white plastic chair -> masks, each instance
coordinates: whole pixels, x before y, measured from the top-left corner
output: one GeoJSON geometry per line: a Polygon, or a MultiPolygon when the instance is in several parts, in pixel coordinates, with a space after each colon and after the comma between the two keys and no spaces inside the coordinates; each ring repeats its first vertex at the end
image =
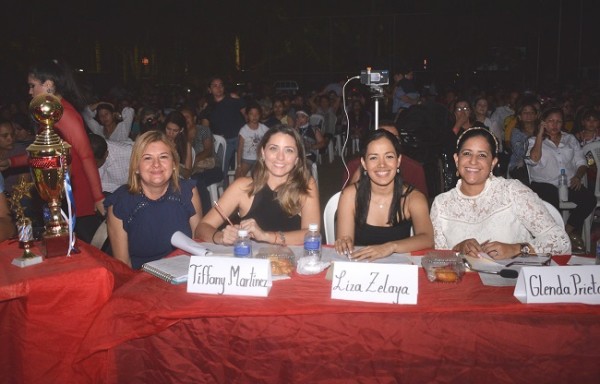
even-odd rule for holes
{"type": "Polygon", "coordinates": [[[312,162],[311,169],[311,173],[315,181],[318,189],[319,183],[317,166],[316,162],[312,162]]]}
{"type": "MultiPolygon", "coordinates": [[[[225,137],[218,135],[213,135],[214,139],[215,150],[215,154],[216,158],[221,163],[216,163],[221,165],[221,169],[224,173],[225,164],[226,142],[225,137]]],[[[207,187],[210,195],[211,201],[217,201],[220,195],[223,191],[223,181],[221,181],[212,184],[207,187]]]]}
{"type": "Polygon", "coordinates": [[[330,165],[332,162],[333,164],[335,152],[334,145],[334,138],[331,138],[328,143],[327,150],[328,157],[330,165]]]}
{"type": "Polygon", "coordinates": [[[325,232],[326,244],[335,244],[335,217],[341,192],[337,192],[329,199],[325,207],[323,215],[324,225],[325,232]]]}
{"type": "Polygon", "coordinates": [[[358,138],[352,138],[352,154],[358,153],[360,150],[360,143],[358,138]]]}
{"type": "Polygon", "coordinates": [[[556,223],[562,227],[564,227],[564,222],[560,212],[551,204],[549,202],[545,201],[542,200],[547,209],[556,223]]]}
{"type": "Polygon", "coordinates": [[[239,164],[238,163],[237,155],[235,155],[234,158],[234,169],[228,169],[227,172],[227,176],[229,184],[229,185],[232,184],[235,178],[236,169],[237,169],[239,164]]]}
{"type": "MultiPolygon", "coordinates": [[[[323,130],[324,117],[322,115],[318,114],[312,114],[309,118],[309,125],[315,129],[323,130]]],[[[321,150],[317,150],[316,157],[317,162],[320,164],[322,163],[322,157],[320,151],[321,150]]]]}

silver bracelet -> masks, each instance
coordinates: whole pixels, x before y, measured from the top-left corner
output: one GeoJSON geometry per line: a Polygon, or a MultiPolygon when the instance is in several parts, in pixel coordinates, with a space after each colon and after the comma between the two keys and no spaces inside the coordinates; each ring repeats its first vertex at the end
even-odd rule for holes
{"type": "Polygon", "coordinates": [[[278,235],[281,239],[282,245],[286,245],[286,241],[284,233],[282,231],[278,231],[278,235]]]}

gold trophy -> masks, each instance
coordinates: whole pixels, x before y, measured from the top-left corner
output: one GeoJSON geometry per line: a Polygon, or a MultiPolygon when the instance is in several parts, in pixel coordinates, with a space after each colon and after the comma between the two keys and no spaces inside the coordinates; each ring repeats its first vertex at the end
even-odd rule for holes
{"type": "Polygon", "coordinates": [[[62,118],[63,108],[58,98],[49,94],[45,94],[34,97],[29,106],[30,112],[35,120],[42,125],[42,131],[38,133],[34,142],[27,149],[29,156],[29,163],[33,180],[41,198],[48,202],[50,216],[45,227],[45,231],[42,236],[42,249],[45,257],[52,257],[64,255],[68,253],[70,246],[69,229],[68,224],[61,215],[61,201],[64,194],[64,181],[70,159],[70,145],[62,140],[53,130],[53,125],[62,118]]]}

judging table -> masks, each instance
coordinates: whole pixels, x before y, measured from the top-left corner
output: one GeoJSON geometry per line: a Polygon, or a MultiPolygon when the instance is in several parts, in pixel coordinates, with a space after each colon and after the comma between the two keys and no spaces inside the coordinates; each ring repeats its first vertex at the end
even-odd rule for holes
{"type": "MultiPolygon", "coordinates": [[[[21,255],[24,251],[18,248],[18,241],[0,242],[0,383],[76,383],[81,382],[73,364],[80,345],[91,324],[112,295],[113,291],[134,275],[128,267],[104,254],[97,249],[82,242],[77,243],[81,253],[68,257],[58,257],[44,260],[41,264],[20,268],[11,264],[12,259],[21,255]]],[[[39,254],[39,249],[35,246],[32,251],[39,254]]]]}
{"type": "MultiPolygon", "coordinates": [[[[261,298],[187,294],[185,285],[171,285],[143,272],[134,272],[91,246],[80,244],[82,254],[45,260],[42,264],[22,269],[11,265],[11,260],[22,252],[15,241],[0,243],[0,383],[264,383],[433,382],[554,383],[559,382],[598,383],[600,375],[600,307],[580,304],[523,305],[513,297],[513,287],[484,287],[476,273],[468,273],[459,284],[429,283],[420,268],[418,305],[378,304],[332,300],[330,296],[331,282],[325,279],[325,273],[312,276],[293,275],[291,279],[274,281],[269,297],[261,298]]],[[[569,257],[555,257],[563,265],[569,257]]]]}
{"type": "MultiPolygon", "coordinates": [[[[331,282],[325,279],[325,272],[312,276],[293,275],[291,279],[274,282],[268,298],[199,295],[186,293],[186,285],[171,285],[145,273],[139,273],[113,293],[94,321],[81,345],[75,364],[88,382],[99,383],[341,383],[356,382],[398,383],[460,382],[521,383],[600,383],[600,307],[580,304],[521,304],[513,295],[514,287],[485,287],[476,273],[468,273],[459,284],[430,283],[420,268],[418,305],[377,304],[334,300],[330,298],[331,282]]],[[[556,257],[555,261],[565,264],[569,257],[556,257]]]]}

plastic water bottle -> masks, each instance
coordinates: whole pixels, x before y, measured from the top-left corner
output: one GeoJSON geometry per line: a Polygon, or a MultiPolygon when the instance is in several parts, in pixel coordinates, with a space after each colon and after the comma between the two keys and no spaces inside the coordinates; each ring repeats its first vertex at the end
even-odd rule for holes
{"type": "Polygon", "coordinates": [[[318,224],[309,224],[307,233],[305,234],[304,241],[304,253],[303,255],[307,263],[312,264],[317,264],[321,259],[321,236],[318,230],[318,224]]]}
{"type": "Polygon", "coordinates": [[[596,256],[595,263],[596,265],[600,265],[600,238],[596,243],[596,256]]]}
{"type": "Polygon", "coordinates": [[[238,230],[238,236],[234,244],[234,257],[251,258],[252,256],[252,244],[250,239],[248,235],[248,230],[238,230]]]}
{"type": "Polygon", "coordinates": [[[565,169],[561,169],[559,179],[558,189],[559,191],[559,200],[565,202],[563,201],[568,201],[568,182],[567,177],[565,173],[565,169]]]}

